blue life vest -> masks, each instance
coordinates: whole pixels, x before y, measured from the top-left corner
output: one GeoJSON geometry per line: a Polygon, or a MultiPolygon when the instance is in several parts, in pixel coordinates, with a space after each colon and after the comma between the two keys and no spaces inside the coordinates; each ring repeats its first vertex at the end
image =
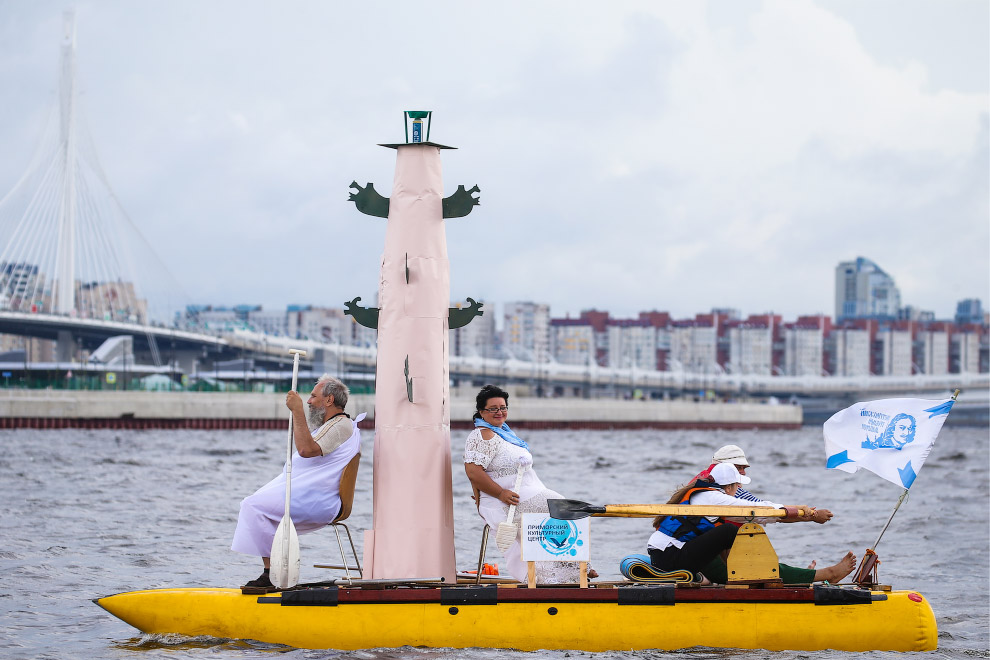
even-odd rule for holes
{"type": "MultiPolygon", "coordinates": [[[[722,525],[724,521],[720,518],[713,522],[702,516],[666,516],[657,527],[658,530],[671,537],[683,542],[687,542],[716,527],[722,525]]],[[[682,499],[678,504],[689,504],[691,496],[695,493],[705,491],[717,490],[711,482],[701,481],[696,481],[695,485],[686,491],[682,499]]]]}

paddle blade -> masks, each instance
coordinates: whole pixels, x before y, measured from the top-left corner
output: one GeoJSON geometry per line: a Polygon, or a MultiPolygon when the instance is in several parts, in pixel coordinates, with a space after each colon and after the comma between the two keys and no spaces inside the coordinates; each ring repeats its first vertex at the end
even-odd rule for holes
{"type": "Polygon", "coordinates": [[[596,513],[605,513],[605,507],[594,506],[588,503],[574,500],[562,499],[548,499],[549,514],[552,518],[563,520],[575,520],[584,518],[596,513]]]}
{"type": "Polygon", "coordinates": [[[277,528],[273,541],[270,559],[270,579],[274,586],[281,589],[292,587],[299,583],[300,559],[298,535],[290,517],[284,517],[277,528]]]}
{"type": "Polygon", "coordinates": [[[498,525],[496,536],[496,545],[503,554],[508,550],[516,539],[517,532],[517,528],[515,524],[508,522],[503,522],[498,525]]]}

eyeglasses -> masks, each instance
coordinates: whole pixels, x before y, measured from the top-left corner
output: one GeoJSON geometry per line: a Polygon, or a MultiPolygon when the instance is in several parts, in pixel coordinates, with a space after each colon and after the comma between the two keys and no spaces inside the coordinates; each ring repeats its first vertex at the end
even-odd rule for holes
{"type": "Polygon", "coordinates": [[[494,407],[487,408],[482,409],[491,414],[496,414],[501,412],[505,412],[508,410],[508,406],[507,405],[503,406],[494,407]]]}

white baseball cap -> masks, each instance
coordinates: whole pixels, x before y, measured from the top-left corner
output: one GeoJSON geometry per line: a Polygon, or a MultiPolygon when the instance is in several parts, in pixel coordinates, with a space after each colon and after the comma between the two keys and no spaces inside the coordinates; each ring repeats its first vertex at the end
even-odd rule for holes
{"type": "Polygon", "coordinates": [[[751,479],[745,475],[741,475],[732,463],[718,463],[711,471],[711,476],[717,484],[723,486],[736,483],[745,484],[750,483],[751,479]]]}
{"type": "Polygon", "coordinates": [[[742,449],[735,445],[727,445],[718,449],[713,456],[713,463],[730,463],[734,465],[741,465],[746,467],[750,466],[742,449]]]}

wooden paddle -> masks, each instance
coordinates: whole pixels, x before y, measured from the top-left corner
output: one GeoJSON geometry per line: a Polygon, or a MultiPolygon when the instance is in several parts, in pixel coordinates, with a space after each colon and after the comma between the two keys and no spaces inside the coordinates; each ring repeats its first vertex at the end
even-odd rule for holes
{"type": "MultiPolygon", "coordinates": [[[[270,580],[275,587],[283,589],[295,586],[299,581],[300,558],[298,536],[290,515],[292,457],[294,441],[293,429],[294,421],[290,410],[289,420],[286,467],[286,481],[284,514],[277,528],[273,541],[270,557],[270,580]]],[[[293,368],[291,390],[296,391],[300,356],[306,356],[306,351],[290,348],[289,353],[293,355],[293,368]]]]}
{"type": "MultiPolygon", "coordinates": [[[[509,507],[506,521],[499,524],[496,535],[496,544],[500,551],[506,552],[515,540],[517,532],[517,527],[513,521],[516,505],[512,503],[509,507]]],[[[529,465],[524,456],[519,461],[514,487],[514,492],[518,495],[524,474],[529,465]]]]}
{"type": "Polygon", "coordinates": [[[624,504],[597,506],[582,501],[563,499],[549,499],[548,503],[550,516],[562,520],[575,520],[591,516],[600,517],[651,517],[659,515],[728,517],[745,518],[755,517],[780,518],[804,516],[804,509],[793,507],[780,508],[745,506],[658,504],[624,504]]]}

